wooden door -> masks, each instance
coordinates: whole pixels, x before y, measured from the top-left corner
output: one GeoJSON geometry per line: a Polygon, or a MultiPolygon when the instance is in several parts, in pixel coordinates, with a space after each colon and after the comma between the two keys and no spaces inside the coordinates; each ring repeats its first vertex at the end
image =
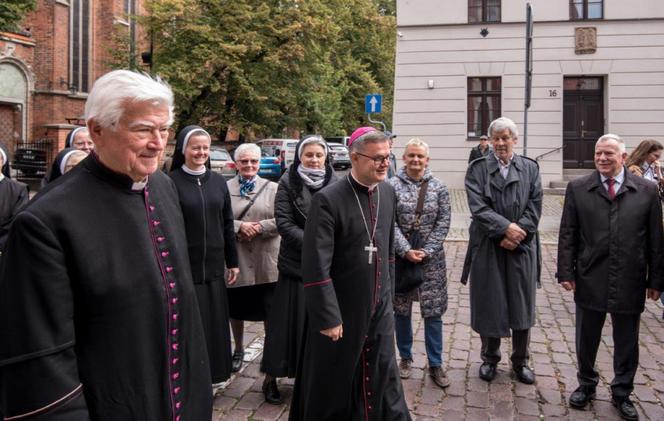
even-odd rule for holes
{"type": "Polygon", "coordinates": [[[604,131],[602,78],[571,77],[564,80],[563,115],[563,168],[594,168],[594,144],[604,131]]]}

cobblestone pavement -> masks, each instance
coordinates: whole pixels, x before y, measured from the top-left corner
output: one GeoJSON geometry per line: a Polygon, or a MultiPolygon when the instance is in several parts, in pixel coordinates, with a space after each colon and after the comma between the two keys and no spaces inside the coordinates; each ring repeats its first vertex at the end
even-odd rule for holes
{"type": "MultiPolygon", "coordinates": [[[[434,385],[426,374],[426,358],[423,337],[423,324],[417,303],[414,307],[414,368],[412,377],[403,382],[407,402],[414,420],[615,420],[620,419],[610,402],[609,384],[613,376],[612,361],[613,344],[610,321],[606,323],[597,358],[597,367],[601,378],[596,400],[584,411],[570,409],[567,403],[568,395],[577,387],[576,374],[574,316],[575,308],[572,294],[564,291],[556,283],[554,278],[556,257],[555,235],[551,234],[543,247],[542,288],[537,291],[537,324],[531,331],[531,364],[537,376],[537,384],[529,386],[519,383],[511,376],[509,363],[510,341],[504,338],[502,347],[503,359],[499,365],[497,378],[490,384],[479,379],[480,351],[480,338],[470,327],[469,290],[459,282],[467,243],[450,238],[445,247],[447,255],[449,306],[444,318],[444,363],[452,385],[443,391],[434,385]]],[[[258,371],[263,338],[262,323],[247,325],[245,343],[251,343],[242,371],[216,392],[213,420],[287,420],[293,380],[279,379],[279,385],[286,402],[279,406],[266,404],[261,393],[263,375],[258,371]]],[[[664,335],[661,304],[649,301],[641,319],[640,342],[640,364],[632,397],[642,420],[664,420],[664,335]]],[[[561,196],[545,196],[543,215],[553,220],[559,218],[562,201],[561,196]]],[[[463,215],[467,210],[464,191],[452,191],[454,216],[463,215]]],[[[550,234],[558,231],[552,221],[550,234]]]]}

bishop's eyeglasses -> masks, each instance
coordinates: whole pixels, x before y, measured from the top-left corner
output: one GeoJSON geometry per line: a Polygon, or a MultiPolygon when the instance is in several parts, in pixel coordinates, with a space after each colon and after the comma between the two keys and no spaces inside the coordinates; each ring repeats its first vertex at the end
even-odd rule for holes
{"type": "Polygon", "coordinates": [[[365,154],[358,152],[353,152],[355,153],[369,159],[373,161],[376,166],[379,166],[384,163],[389,163],[390,156],[389,155],[383,156],[369,156],[365,154]]]}

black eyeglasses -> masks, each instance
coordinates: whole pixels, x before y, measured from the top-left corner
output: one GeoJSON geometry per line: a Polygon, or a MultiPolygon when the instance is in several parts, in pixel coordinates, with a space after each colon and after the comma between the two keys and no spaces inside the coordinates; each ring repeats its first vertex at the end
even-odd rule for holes
{"type": "Polygon", "coordinates": [[[376,156],[372,157],[359,152],[353,152],[355,153],[369,159],[373,161],[375,165],[379,166],[383,163],[388,163],[390,158],[390,156],[389,155],[383,156],[376,156]]]}
{"type": "Polygon", "coordinates": [[[236,161],[243,165],[247,165],[250,163],[254,165],[258,163],[259,161],[260,160],[252,159],[244,159],[236,161]]]}

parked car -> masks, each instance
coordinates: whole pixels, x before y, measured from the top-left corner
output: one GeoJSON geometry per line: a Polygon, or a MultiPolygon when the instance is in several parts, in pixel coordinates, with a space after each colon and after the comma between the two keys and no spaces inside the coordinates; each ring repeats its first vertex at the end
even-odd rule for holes
{"type": "Polygon", "coordinates": [[[211,170],[221,174],[224,178],[229,179],[233,178],[237,173],[237,169],[235,164],[228,151],[223,148],[214,146],[210,148],[210,162],[211,170]]]}
{"type": "Polygon", "coordinates": [[[49,163],[49,154],[43,143],[38,142],[36,143],[23,143],[17,147],[14,156],[14,160],[12,164],[13,169],[20,171],[22,178],[41,178],[46,174],[49,163]]]}
{"type": "MultiPolygon", "coordinates": [[[[279,178],[283,173],[291,164],[294,160],[295,156],[295,150],[298,140],[296,139],[282,139],[270,138],[257,141],[256,144],[260,147],[264,157],[278,157],[281,171],[276,177],[279,178]]],[[[264,164],[269,165],[275,164],[272,162],[264,164]]]]}
{"type": "Polygon", "coordinates": [[[269,151],[262,150],[262,156],[260,162],[260,166],[258,172],[258,174],[260,177],[276,181],[280,178],[283,173],[282,165],[282,161],[280,157],[272,155],[269,151]]]}
{"type": "Polygon", "coordinates": [[[326,142],[331,143],[338,143],[343,145],[344,146],[348,146],[348,140],[351,138],[348,136],[326,136],[325,138],[326,142]]]}
{"type": "Polygon", "coordinates": [[[347,147],[339,143],[327,143],[330,150],[330,159],[332,164],[335,169],[345,169],[350,167],[351,163],[349,153],[347,147]]]}

